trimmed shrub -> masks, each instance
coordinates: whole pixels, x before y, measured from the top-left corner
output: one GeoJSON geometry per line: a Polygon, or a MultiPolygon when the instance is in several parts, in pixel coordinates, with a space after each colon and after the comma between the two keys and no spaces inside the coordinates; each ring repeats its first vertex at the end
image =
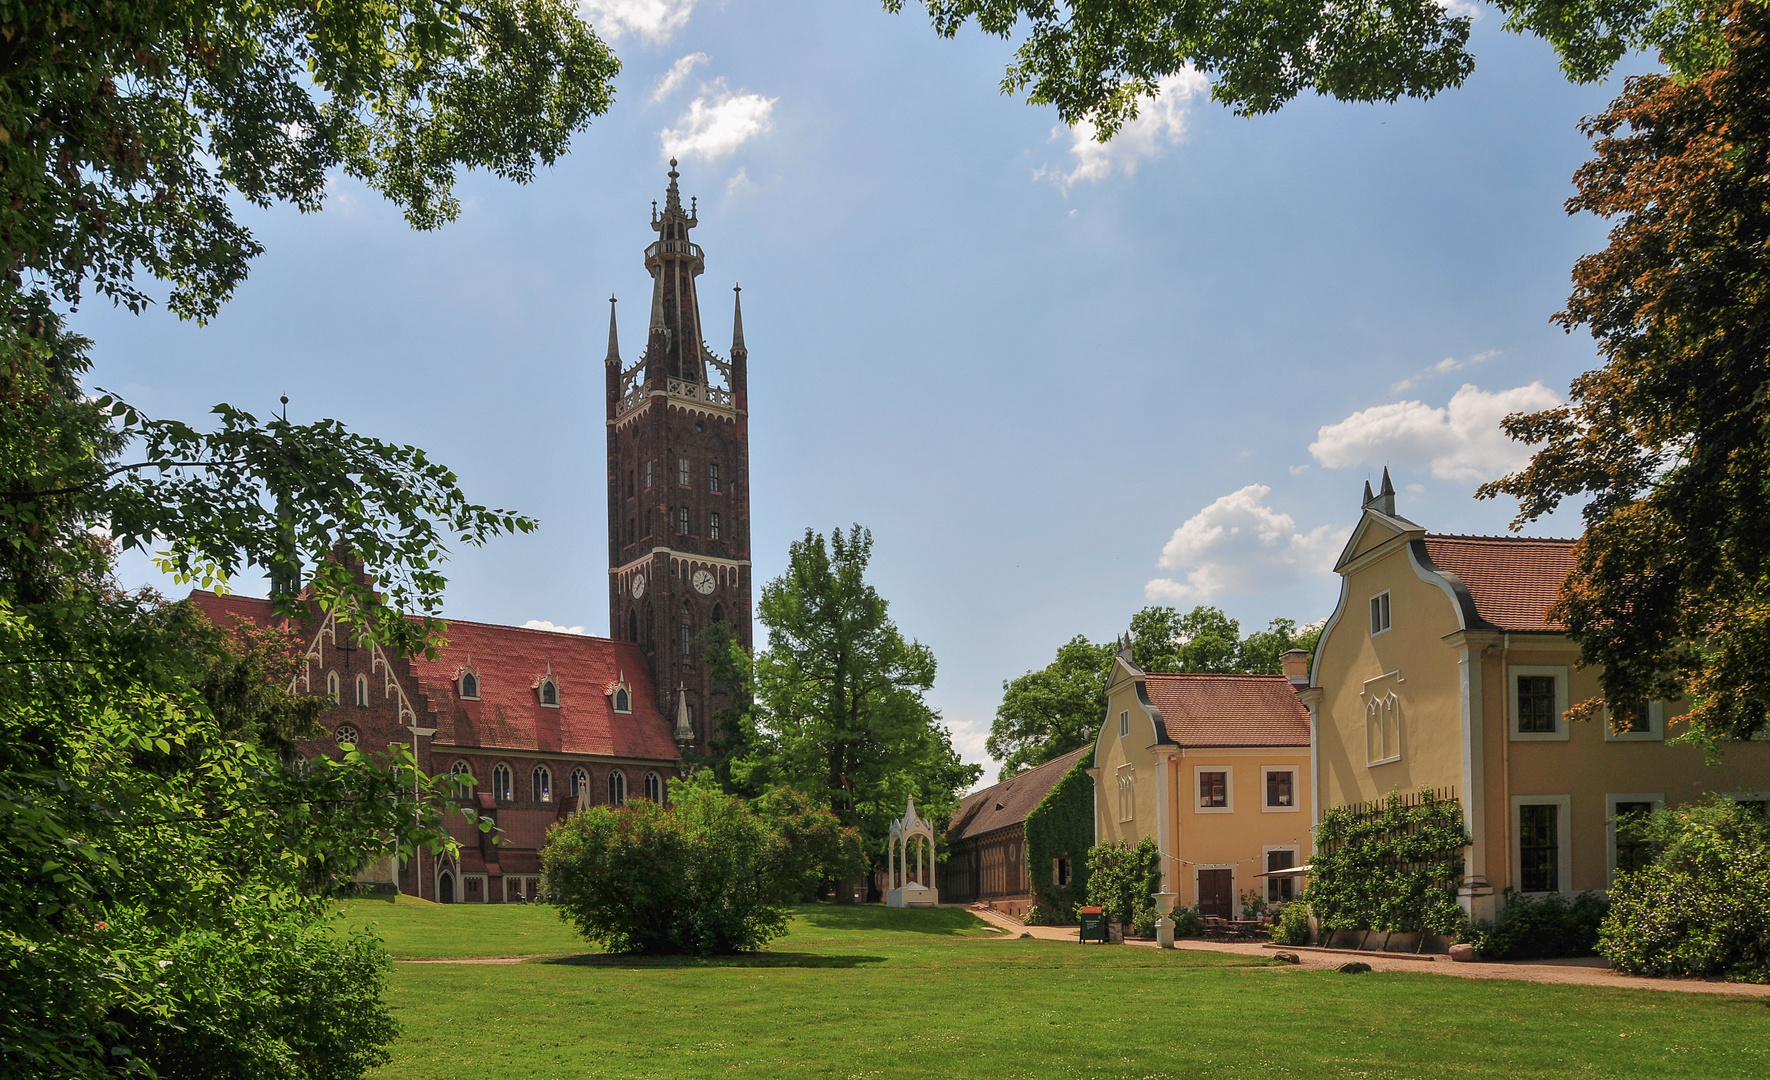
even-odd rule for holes
{"type": "Polygon", "coordinates": [[[1138,911],[1131,924],[1131,934],[1135,937],[1145,939],[1153,939],[1156,935],[1156,925],[1159,915],[1152,907],[1138,911]]]}
{"type": "Polygon", "coordinates": [[[1557,893],[1535,898],[1507,890],[1503,897],[1504,906],[1495,921],[1470,924],[1461,931],[1458,939],[1474,944],[1482,958],[1490,960],[1536,959],[1591,955],[1597,947],[1600,925],[1608,910],[1608,903],[1602,895],[1591,892],[1581,893],[1570,902],[1557,893]]]}
{"type": "Polygon", "coordinates": [[[1116,914],[1124,925],[1133,927],[1140,912],[1154,910],[1153,895],[1161,889],[1160,853],[1152,838],[1145,837],[1135,845],[1120,840],[1098,845],[1089,850],[1087,859],[1089,875],[1086,897],[1089,905],[1100,906],[1107,913],[1116,914]]]}
{"type": "Polygon", "coordinates": [[[1199,909],[1181,907],[1174,910],[1170,917],[1175,924],[1175,938],[1192,937],[1200,937],[1203,933],[1203,925],[1199,909]]]}
{"type": "Polygon", "coordinates": [[[1323,930],[1455,933],[1462,928],[1465,916],[1455,899],[1464,869],[1463,850],[1471,843],[1458,801],[1425,789],[1411,802],[1393,790],[1375,812],[1353,814],[1343,807],[1328,809],[1318,827],[1310,881],[1305,897],[1323,930]]]}
{"type": "Polygon", "coordinates": [[[785,931],[788,907],[821,880],[858,874],[864,866],[859,835],[797,793],[777,789],[748,804],[721,791],[708,774],[692,783],[670,780],[668,806],[637,799],[622,807],[595,806],[552,828],[542,858],[549,894],[561,917],[588,939],[614,952],[717,954],[756,950],[785,931]]]}
{"type": "Polygon", "coordinates": [[[1598,932],[1597,950],[1621,971],[1642,976],[1721,977],[1737,981],[1770,982],[1770,830],[1760,816],[1719,795],[1712,802],[1659,811],[1645,822],[1642,835],[1658,853],[1651,864],[1633,873],[1619,873],[1610,894],[1610,911],[1598,932]]]}
{"type": "Polygon", "coordinates": [[[1310,910],[1307,904],[1298,899],[1284,904],[1281,908],[1277,921],[1272,928],[1271,939],[1275,944],[1286,945],[1306,945],[1310,939],[1310,928],[1309,924],[1310,910]]]}

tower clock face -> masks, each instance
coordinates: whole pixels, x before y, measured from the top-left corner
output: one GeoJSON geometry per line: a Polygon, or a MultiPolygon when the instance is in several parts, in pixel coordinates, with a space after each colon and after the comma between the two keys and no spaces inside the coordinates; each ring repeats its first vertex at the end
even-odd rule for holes
{"type": "Polygon", "coordinates": [[[714,591],[716,584],[714,576],[706,569],[696,570],[691,579],[692,587],[702,595],[708,595],[714,591]]]}
{"type": "Polygon", "coordinates": [[[631,594],[633,599],[637,600],[643,597],[646,586],[646,577],[642,574],[636,574],[633,578],[631,585],[631,594]]]}

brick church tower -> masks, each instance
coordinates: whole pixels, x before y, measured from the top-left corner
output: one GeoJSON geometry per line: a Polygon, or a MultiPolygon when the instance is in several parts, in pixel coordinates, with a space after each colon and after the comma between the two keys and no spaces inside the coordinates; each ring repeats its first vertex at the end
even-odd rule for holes
{"type": "Polygon", "coordinates": [[[697,638],[709,625],[724,621],[747,649],[752,645],[746,365],[740,302],[735,298],[730,362],[723,361],[705,345],[695,279],[705,270],[702,248],[688,238],[698,220],[693,200],[686,213],[681,203],[673,158],[663,212],[653,203],[652,227],[659,238],[645,249],[645,264],[653,283],[646,349],[630,368],[620,358],[612,297],[607,362],[610,637],[638,642],[649,662],[662,713],[671,720],[679,747],[705,753],[714,701],[709,671],[697,638]]]}

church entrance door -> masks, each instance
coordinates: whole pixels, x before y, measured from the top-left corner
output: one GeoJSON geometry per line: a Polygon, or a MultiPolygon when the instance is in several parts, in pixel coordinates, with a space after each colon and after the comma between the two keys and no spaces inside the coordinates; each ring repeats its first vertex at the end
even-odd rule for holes
{"type": "Polygon", "coordinates": [[[455,902],[454,887],[454,880],[452,874],[446,871],[439,877],[438,894],[439,903],[449,904],[455,902]]]}

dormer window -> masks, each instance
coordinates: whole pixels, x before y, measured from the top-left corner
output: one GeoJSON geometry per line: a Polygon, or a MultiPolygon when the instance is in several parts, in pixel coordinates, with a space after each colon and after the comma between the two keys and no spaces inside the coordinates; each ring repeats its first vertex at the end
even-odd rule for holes
{"type": "Polygon", "coordinates": [[[480,696],[479,682],[475,673],[468,667],[462,671],[459,677],[459,691],[462,698],[468,700],[478,700],[480,696]]]}
{"type": "Polygon", "coordinates": [[[541,680],[538,687],[539,691],[540,704],[545,707],[558,707],[558,689],[556,683],[549,674],[541,680]]]}
{"type": "Polygon", "coordinates": [[[622,714],[631,713],[631,696],[630,691],[623,678],[621,682],[616,684],[610,694],[613,711],[622,714]]]}

